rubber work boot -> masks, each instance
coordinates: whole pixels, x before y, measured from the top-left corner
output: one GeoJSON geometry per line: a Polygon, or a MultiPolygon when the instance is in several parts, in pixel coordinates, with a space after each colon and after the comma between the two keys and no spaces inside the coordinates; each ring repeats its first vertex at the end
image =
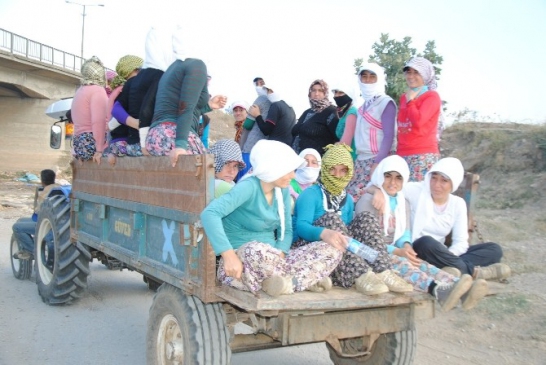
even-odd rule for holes
{"type": "Polygon", "coordinates": [[[461,272],[460,270],[454,267],[449,267],[449,266],[441,269],[441,270],[450,274],[458,278],[460,278],[462,273],[461,272]]]}
{"type": "Polygon", "coordinates": [[[488,286],[487,282],[483,278],[475,280],[470,289],[470,290],[461,297],[462,305],[463,310],[469,310],[475,307],[481,299],[482,299],[487,295],[488,291],[488,286]]]}
{"type": "Polygon", "coordinates": [[[460,281],[448,283],[438,282],[433,291],[433,294],[442,308],[442,312],[446,312],[452,309],[456,306],[463,295],[468,292],[472,285],[472,278],[469,274],[465,274],[461,276],[460,281]]]}
{"type": "Polygon", "coordinates": [[[262,290],[269,295],[273,297],[277,297],[284,294],[290,294],[294,293],[292,281],[292,277],[285,277],[274,275],[269,278],[265,279],[262,283],[262,290]]]}
{"type": "Polygon", "coordinates": [[[310,288],[306,289],[312,292],[324,292],[330,290],[332,287],[332,282],[330,278],[331,277],[325,277],[309,287],[310,288]]]}
{"type": "Polygon", "coordinates": [[[511,274],[511,270],[509,266],[503,263],[498,263],[483,267],[476,267],[475,270],[476,272],[475,279],[494,280],[504,280],[508,278],[511,274]]]}
{"type": "Polygon", "coordinates": [[[388,287],[389,291],[393,292],[402,293],[409,292],[413,291],[413,286],[405,281],[405,280],[390,270],[386,270],[376,275],[379,279],[383,281],[384,284],[388,287]]]}
{"type": "Polygon", "coordinates": [[[371,271],[366,272],[368,273],[363,274],[358,278],[355,281],[356,290],[361,293],[367,295],[375,295],[388,292],[389,288],[385,285],[381,279],[379,279],[375,273],[371,271]]]}

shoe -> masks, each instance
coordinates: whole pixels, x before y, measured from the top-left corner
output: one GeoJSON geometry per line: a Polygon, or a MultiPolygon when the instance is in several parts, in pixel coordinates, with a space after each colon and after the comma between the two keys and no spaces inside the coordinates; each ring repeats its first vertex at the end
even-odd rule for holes
{"type": "Polygon", "coordinates": [[[369,270],[368,272],[362,275],[358,278],[355,281],[356,290],[361,293],[367,295],[375,295],[389,292],[389,289],[386,284],[382,283],[384,282],[378,278],[376,274],[369,270]]]}
{"type": "Polygon", "coordinates": [[[462,273],[461,272],[460,270],[454,267],[450,267],[448,266],[441,269],[441,270],[450,274],[455,277],[460,278],[462,273]]]}
{"type": "Polygon", "coordinates": [[[12,258],[13,257],[15,259],[24,260],[28,260],[33,259],[33,255],[30,252],[23,250],[13,254],[12,258]]]}
{"type": "Polygon", "coordinates": [[[262,290],[269,295],[273,297],[277,297],[284,294],[290,294],[294,293],[292,281],[292,277],[283,277],[276,275],[271,277],[266,279],[262,283],[262,290]]]}
{"type": "Polygon", "coordinates": [[[376,275],[382,280],[384,284],[388,287],[389,291],[394,292],[400,293],[409,292],[413,291],[413,286],[405,281],[405,280],[390,270],[386,270],[376,275]]]}
{"type": "Polygon", "coordinates": [[[475,270],[476,275],[475,276],[476,279],[493,280],[504,280],[508,278],[511,274],[511,270],[509,266],[505,264],[501,263],[497,263],[484,267],[476,267],[475,270]]]}
{"type": "Polygon", "coordinates": [[[333,287],[330,277],[325,277],[309,287],[308,288],[307,290],[313,292],[324,292],[329,290],[333,287]]]}
{"type": "Polygon", "coordinates": [[[475,307],[481,299],[482,299],[487,295],[488,291],[488,286],[487,282],[483,278],[475,280],[470,289],[470,290],[461,297],[462,305],[463,310],[469,310],[475,307]]]}
{"type": "Polygon", "coordinates": [[[438,282],[436,286],[433,291],[433,294],[442,308],[442,311],[446,312],[454,308],[457,304],[463,295],[468,292],[472,285],[472,277],[467,274],[463,274],[458,282],[454,282],[448,283],[438,282]]]}

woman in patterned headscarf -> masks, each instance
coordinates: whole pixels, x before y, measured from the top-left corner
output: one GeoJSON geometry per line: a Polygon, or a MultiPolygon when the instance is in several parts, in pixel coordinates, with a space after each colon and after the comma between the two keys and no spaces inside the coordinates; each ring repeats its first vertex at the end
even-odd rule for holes
{"type": "Polygon", "coordinates": [[[210,153],[214,154],[215,162],[215,198],[217,198],[229,191],[235,184],[234,180],[239,172],[246,166],[243,160],[241,150],[238,143],[230,139],[223,139],[216,142],[210,149],[210,153]]]}
{"type": "Polygon", "coordinates": [[[360,213],[353,218],[354,202],[345,190],[353,174],[353,161],[347,145],[343,144],[326,146],[326,152],[322,159],[321,174],[317,183],[302,192],[296,202],[294,217],[294,234],[295,240],[294,247],[300,247],[316,241],[323,241],[344,252],[342,260],[331,276],[334,285],[349,288],[355,284],[357,291],[367,295],[374,295],[389,291],[402,292],[412,291],[414,289],[400,277],[390,270],[392,266],[377,219],[369,212],[360,213]],[[348,236],[366,244],[379,252],[378,257],[372,264],[346,250],[348,236]]]}
{"type": "Polygon", "coordinates": [[[117,76],[111,81],[111,86],[113,90],[109,98],[109,108],[115,120],[120,124],[110,123],[111,130],[110,131],[111,138],[110,145],[110,155],[122,157],[127,155],[127,150],[128,140],[131,135],[137,138],[139,134],[138,127],[138,120],[132,117],[126,112],[127,106],[128,93],[122,93],[123,89],[128,90],[131,84],[134,80],[133,77],[137,75],[143,64],[143,59],[137,56],[131,55],[127,55],[120,58],[116,66],[117,76]]]}
{"type": "Polygon", "coordinates": [[[294,138],[292,146],[294,150],[298,153],[307,148],[312,148],[318,151],[322,155],[325,153],[324,146],[335,143],[339,140],[336,134],[336,129],[339,121],[336,108],[328,99],[328,94],[329,90],[328,85],[324,80],[318,79],[311,84],[308,95],[311,108],[306,110],[300,117],[297,123],[292,129],[292,135],[294,138]]]}
{"type": "Polygon", "coordinates": [[[410,169],[410,181],[422,181],[429,170],[440,157],[438,142],[438,124],[441,113],[442,102],[438,94],[435,90],[437,86],[434,68],[431,62],[422,57],[415,57],[408,61],[403,69],[408,87],[406,93],[401,96],[398,117],[398,137],[397,154],[405,159],[410,169]]]}
{"type": "Polygon", "coordinates": [[[102,155],[106,147],[106,133],[107,111],[108,98],[105,90],[106,82],[105,68],[98,57],[94,56],[92,58],[85,61],[81,67],[82,81],[82,86],[77,90],[72,102],[71,113],[74,126],[73,149],[73,153],[74,158],[80,161],[92,160],[100,164],[102,155]]]}

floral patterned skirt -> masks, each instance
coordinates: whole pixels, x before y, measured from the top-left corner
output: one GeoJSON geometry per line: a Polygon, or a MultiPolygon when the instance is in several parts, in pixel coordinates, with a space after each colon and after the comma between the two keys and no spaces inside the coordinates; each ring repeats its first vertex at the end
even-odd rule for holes
{"type": "Polygon", "coordinates": [[[73,136],[72,144],[73,144],[72,154],[74,158],[81,161],[85,161],[92,160],[96,151],[96,143],[92,132],[86,132],[73,136]]]}
{"type": "MultiPolygon", "coordinates": [[[[146,139],[146,148],[151,155],[156,156],[165,156],[169,154],[171,150],[175,148],[176,132],[176,124],[172,122],[163,122],[149,129],[146,139]]],[[[203,143],[197,135],[190,131],[188,137],[188,147],[187,151],[191,154],[204,154],[208,152],[203,143]]]]}
{"type": "Polygon", "coordinates": [[[226,275],[224,269],[223,259],[220,259],[217,275],[219,281],[223,284],[239,289],[256,293],[261,289],[261,283],[266,279],[274,275],[292,277],[293,289],[296,292],[305,290],[322,279],[329,276],[341,260],[342,253],[330,245],[323,242],[315,242],[303,247],[291,249],[284,259],[280,256],[281,251],[268,244],[254,241],[242,245],[235,252],[243,264],[243,272],[240,280],[226,275]]]}
{"type": "Polygon", "coordinates": [[[433,281],[447,283],[456,282],[460,279],[442,270],[437,267],[426,262],[422,262],[419,268],[412,266],[406,258],[391,254],[393,270],[407,282],[413,285],[414,289],[423,292],[428,292],[428,288],[433,281]]]}
{"type": "Polygon", "coordinates": [[[363,160],[356,159],[354,165],[353,176],[346,189],[348,193],[352,196],[354,201],[357,202],[364,193],[367,185],[371,179],[371,168],[374,163],[375,159],[371,159],[363,160]]]}
{"type": "Polygon", "coordinates": [[[426,174],[431,168],[440,158],[440,154],[434,153],[428,153],[426,154],[410,155],[406,156],[402,156],[408,164],[410,172],[409,181],[420,182],[418,181],[423,181],[426,174]]]}
{"type": "MultiPolygon", "coordinates": [[[[379,273],[392,268],[391,258],[387,251],[379,224],[377,220],[373,214],[369,212],[364,212],[357,214],[351,223],[347,227],[338,214],[332,212],[328,212],[315,221],[313,225],[328,228],[340,232],[368,245],[380,253],[372,265],[358,256],[348,251],[344,251],[342,260],[331,274],[332,281],[334,285],[347,288],[352,286],[357,278],[370,270],[374,272],[379,273]]],[[[294,243],[293,247],[300,247],[310,243],[300,239],[294,243]]]]}

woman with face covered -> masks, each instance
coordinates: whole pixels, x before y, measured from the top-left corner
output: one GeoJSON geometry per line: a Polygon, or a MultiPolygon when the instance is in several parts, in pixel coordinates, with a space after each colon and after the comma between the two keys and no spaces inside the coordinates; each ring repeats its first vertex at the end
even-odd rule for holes
{"type": "Polygon", "coordinates": [[[357,116],[357,107],[354,105],[356,97],[352,87],[347,83],[341,83],[336,85],[332,90],[334,96],[334,100],[337,106],[337,114],[339,121],[336,131],[336,135],[340,140],[340,142],[352,147],[351,155],[354,161],[357,156],[354,138],[357,116]]]}
{"type": "Polygon", "coordinates": [[[408,283],[391,271],[392,265],[376,218],[370,212],[364,212],[353,217],[354,202],[344,189],[352,177],[353,169],[353,162],[349,151],[349,147],[343,144],[327,146],[327,150],[322,159],[321,172],[318,182],[301,193],[296,202],[294,218],[295,224],[295,240],[294,247],[306,246],[311,242],[322,241],[343,252],[343,258],[331,276],[334,285],[347,288],[356,284],[356,289],[363,294],[372,295],[383,293],[390,291],[399,292],[406,292],[414,290],[408,283]],[[377,259],[372,264],[347,250],[347,235],[367,245],[379,252],[377,259]]]}
{"type": "Polygon", "coordinates": [[[310,85],[308,96],[311,108],[306,110],[299,118],[297,124],[293,126],[292,131],[293,140],[292,145],[293,149],[298,153],[307,148],[312,148],[318,151],[321,156],[325,153],[324,147],[330,144],[336,143],[339,139],[336,135],[336,130],[339,120],[337,115],[335,106],[331,104],[328,98],[329,89],[327,83],[323,80],[317,79],[310,85]]]}
{"type": "Polygon", "coordinates": [[[383,68],[373,63],[365,63],[360,68],[357,77],[364,103],[358,110],[354,134],[357,157],[355,164],[355,173],[347,189],[352,196],[355,202],[364,194],[366,187],[377,164],[388,155],[394,153],[396,149],[395,139],[396,129],[396,106],[392,98],[385,93],[386,83],[386,77],[383,68]]]}
{"type": "Polygon", "coordinates": [[[418,257],[412,246],[410,226],[410,209],[401,188],[408,182],[409,172],[408,166],[404,159],[396,155],[385,157],[379,164],[372,175],[369,190],[373,187],[375,192],[382,195],[386,201],[385,208],[380,210],[373,207],[373,194],[364,194],[356,205],[355,212],[367,211],[375,215],[379,220],[387,250],[391,254],[393,269],[418,291],[427,292],[436,298],[444,311],[450,311],[461,299],[463,309],[468,310],[474,307],[488,292],[486,280],[478,279],[473,282],[472,277],[450,267],[450,273],[439,269],[418,257]]]}
{"type": "Polygon", "coordinates": [[[335,247],[323,242],[310,244],[305,247],[291,248],[293,234],[288,187],[296,169],[306,163],[287,145],[279,141],[259,140],[251,151],[250,159],[253,167],[253,175],[236,184],[230,191],[211,202],[201,214],[201,220],[211,244],[216,254],[221,256],[218,269],[218,280],[226,285],[255,293],[261,289],[271,296],[275,296],[306,290],[324,291],[331,288],[330,274],[338,264],[342,255],[335,247]]]}

